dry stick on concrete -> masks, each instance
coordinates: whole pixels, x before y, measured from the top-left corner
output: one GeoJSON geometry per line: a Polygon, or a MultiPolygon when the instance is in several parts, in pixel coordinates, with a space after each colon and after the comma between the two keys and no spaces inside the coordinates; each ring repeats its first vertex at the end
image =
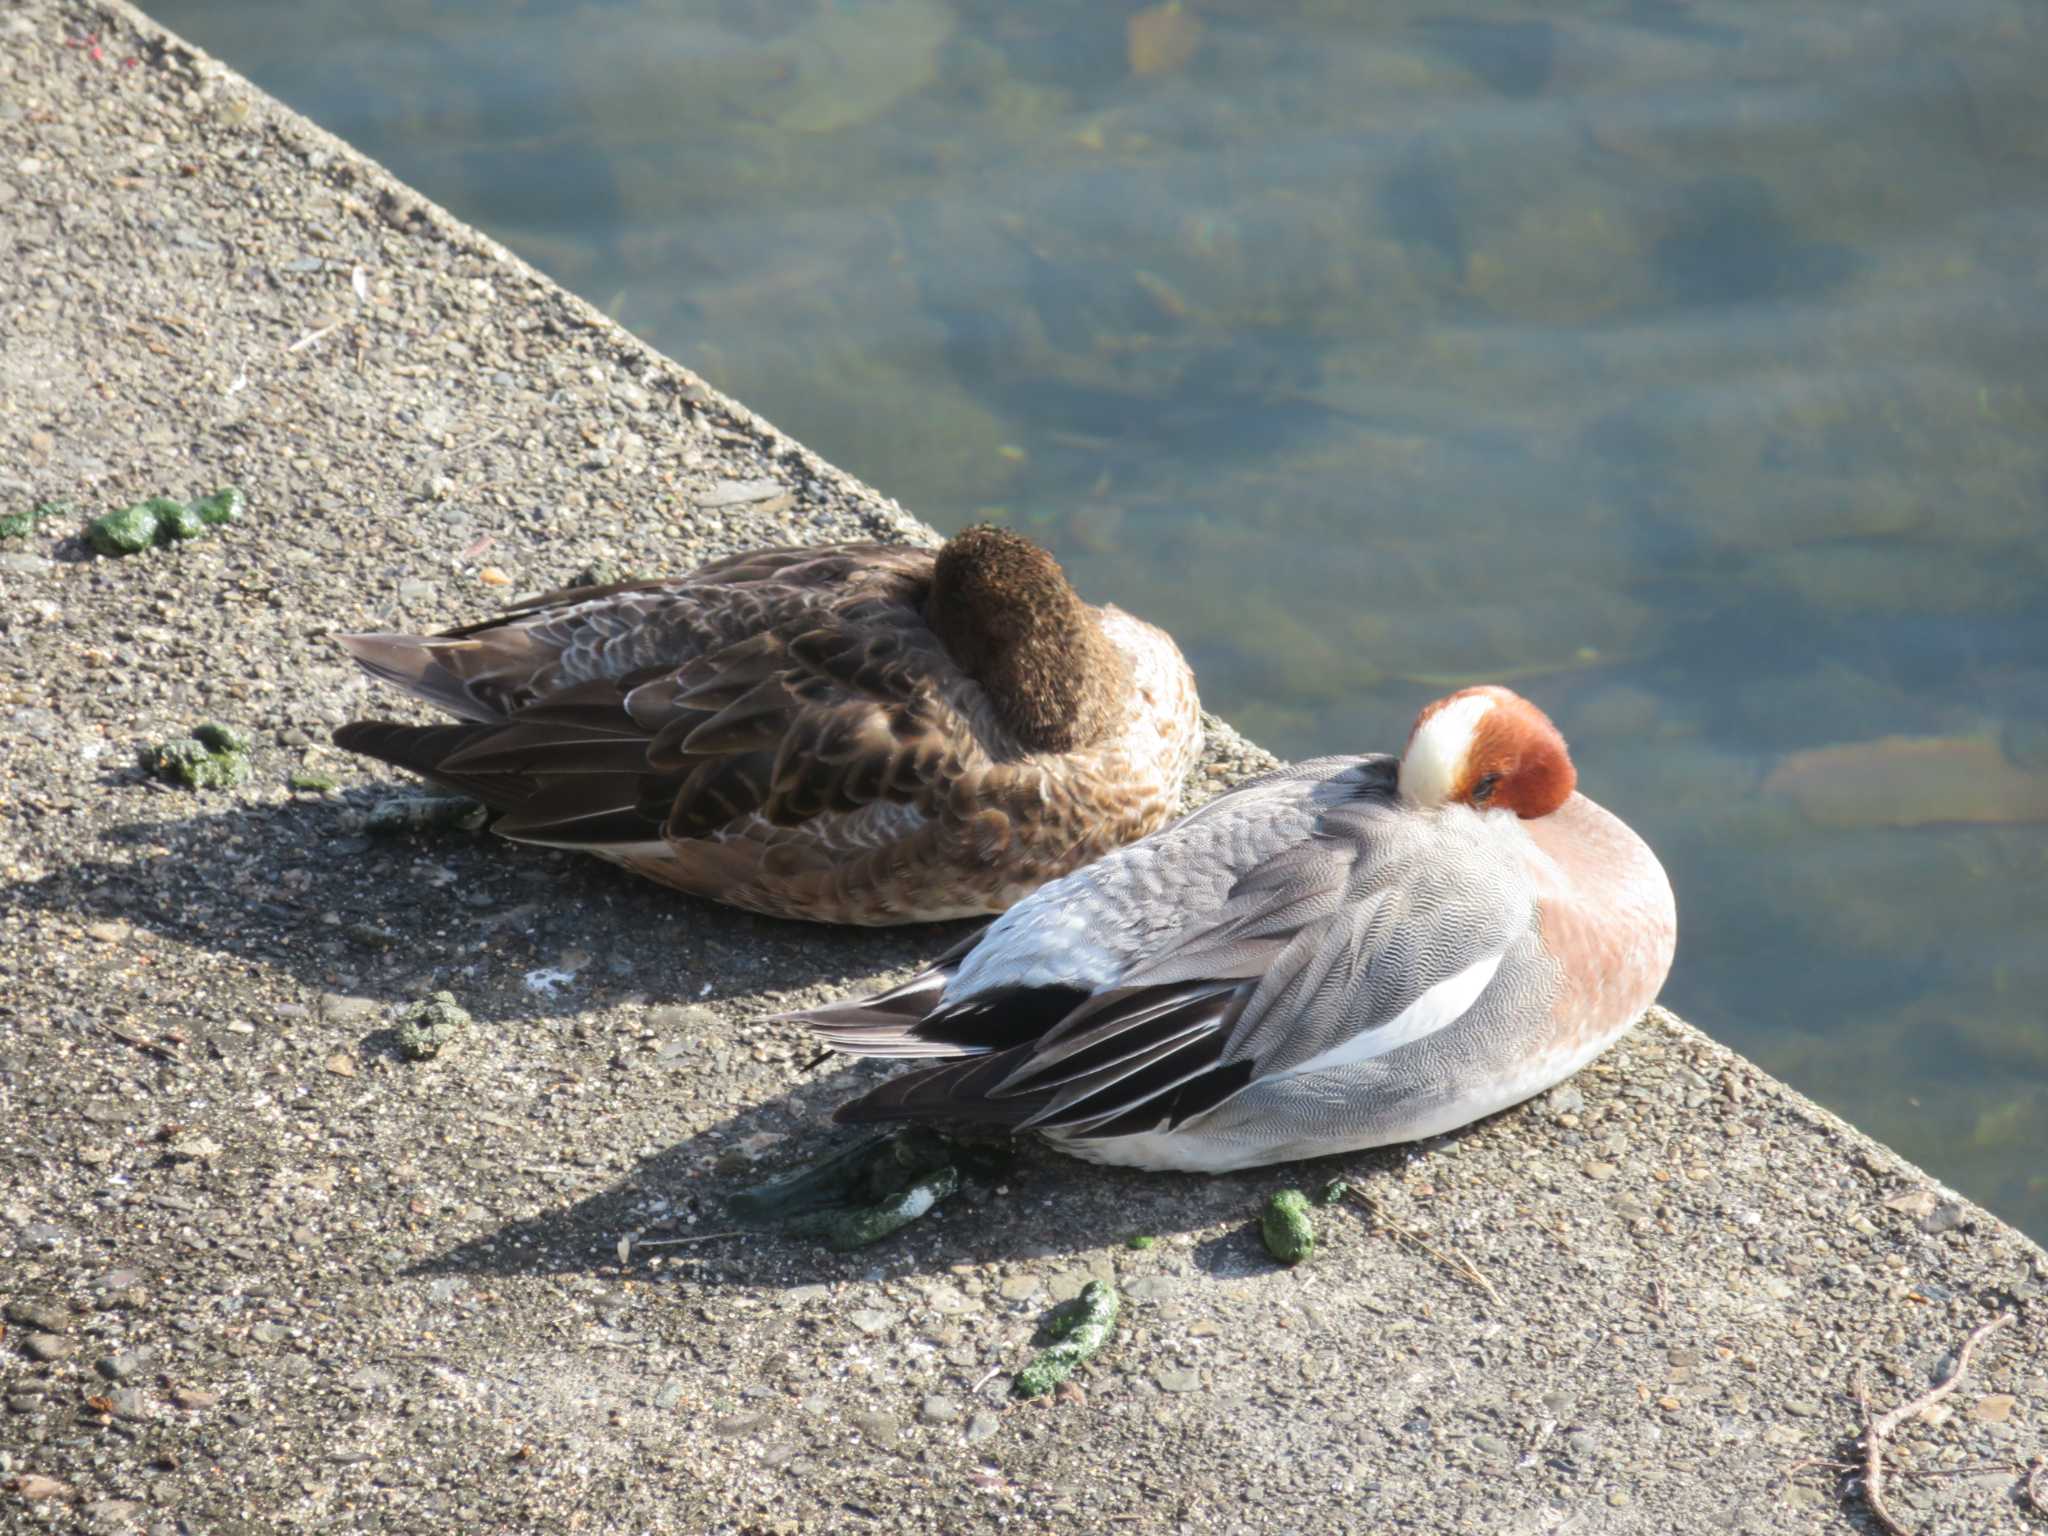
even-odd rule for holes
{"type": "Polygon", "coordinates": [[[1445,1253],[1429,1243],[1418,1233],[1392,1218],[1374,1198],[1354,1185],[1346,1190],[1347,1195],[1366,1207],[1376,1226],[1423,1252],[1444,1268],[1464,1279],[1485,1293],[1495,1305],[1502,1305],[1502,1298],[1490,1280],[1462,1255],[1445,1253]]]}
{"type": "Polygon", "coordinates": [[[1890,1536],[1914,1536],[1891,1513],[1884,1500],[1885,1450],[1887,1440],[1900,1426],[1953,1393],[1967,1377],[1974,1351],[1982,1340],[2012,1319],[2012,1311],[2001,1312],[1974,1330],[1959,1349],[1954,1370],[1933,1388],[1875,1418],[1871,1414],[1866,1377],[1859,1371],[1856,1384],[1858,1400],[1864,1414],[1864,1496],[1874,1518],[1890,1536]]]}

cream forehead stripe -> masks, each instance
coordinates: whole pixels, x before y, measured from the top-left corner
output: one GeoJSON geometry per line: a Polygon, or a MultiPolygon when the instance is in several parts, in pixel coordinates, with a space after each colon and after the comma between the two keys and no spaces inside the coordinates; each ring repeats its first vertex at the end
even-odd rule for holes
{"type": "Polygon", "coordinates": [[[1399,784],[1404,795],[1421,804],[1435,805],[1447,802],[1465,766],[1480,722],[1497,705],[1497,700],[1487,694],[1473,694],[1455,700],[1436,712],[1416,731],[1403,756],[1399,772],[1399,784]]]}

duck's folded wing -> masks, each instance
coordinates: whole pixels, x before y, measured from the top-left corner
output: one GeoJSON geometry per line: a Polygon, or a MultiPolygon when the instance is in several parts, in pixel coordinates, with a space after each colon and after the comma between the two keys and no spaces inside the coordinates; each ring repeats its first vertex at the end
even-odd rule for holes
{"type": "Polygon", "coordinates": [[[842,1113],[854,1119],[968,1118],[1096,1136],[1173,1127],[1253,1084],[1372,1060],[1449,1027],[1476,1007],[1533,929],[1533,896],[1468,828],[1419,819],[1395,807],[1388,784],[1374,782],[1366,792],[1323,805],[1309,830],[1238,876],[1214,908],[1155,949],[1131,957],[1115,981],[1081,1002],[1038,1038],[892,1081],[842,1113]]]}
{"type": "MultiPolygon", "coordinates": [[[[471,785],[508,811],[495,829],[517,840],[584,846],[708,836],[753,817],[789,827],[826,812],[849,812],[877,802],[924,806],[979,760],[971,735],[937,685],[946,657],[909,609],[849,615],[809,603],[752,616],[761,626],[735,642],[708,648],[678,666],[657,664],[554,686],[496,720],[472,726],[459,747],[423,769],[471,785]],[[516,796],[489,795],[492,780],[520,788],[516,796]]],[[[464,652],[452,651],[433,664],[451,672],[464,652]]],[[[453,645],[500,643],[486,635],[453,645]]]]}

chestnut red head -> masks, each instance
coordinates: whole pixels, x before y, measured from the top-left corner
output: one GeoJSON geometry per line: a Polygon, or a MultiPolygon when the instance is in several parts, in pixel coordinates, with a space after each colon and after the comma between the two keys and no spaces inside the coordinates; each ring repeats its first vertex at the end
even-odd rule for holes
{"type": "Polygon", "coordinates": [[[1463,804],[1479,810],[1506,809],[1525,819],[1546,816],[1561,807],[1575,790],[1576,776],[1563,736],[1540,709],[1506,687],[1487,685],[1462,689],[1425,707],[1418,715],[1401,762],[1399,778],[1403,794],[1420,805],[1463,804]]]}

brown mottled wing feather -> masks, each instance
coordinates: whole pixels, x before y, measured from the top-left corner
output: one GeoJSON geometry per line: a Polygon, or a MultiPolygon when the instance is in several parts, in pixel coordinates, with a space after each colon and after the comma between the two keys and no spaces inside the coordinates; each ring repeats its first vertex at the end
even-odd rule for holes
{"type": "Polygon", "coordinates": [[[985,760],[969,726],[941,691],[950,662],[920,615],[931,556],[921,551],[851,545],[834,549],[762,551],[717,563],[678,581],[571,590],[430,640],[371,635],[346,641],[368,668],[478,723],[430,763],[418,744],[385,739],[358,748],[477,792],[507,813],[496,830],[521,840],[582,845],[712,836],[753,816],[782,827],[884,801],[936,810],[951,787],[985,760]]]}

